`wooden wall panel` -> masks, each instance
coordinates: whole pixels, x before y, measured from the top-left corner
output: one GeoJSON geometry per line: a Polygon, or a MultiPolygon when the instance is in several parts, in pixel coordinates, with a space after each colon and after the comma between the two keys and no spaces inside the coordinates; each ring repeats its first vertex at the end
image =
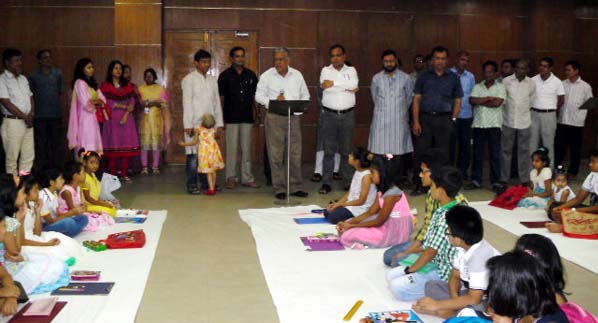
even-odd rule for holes
{"type": "Polygon", "coordinates": [[[448,48],[454,54],[460,47],[458,35],[459,33],[459,20],[458,16],[450,15],[418,15],[415,18],[414,37],[415,48],[416,52],[420,52],[429,53],[432,48],[437,45],[442,45],[448,48]]]}
{"type": "Polygon", "coordinates": [[[116,44],[144,44],[161,45],[162,21],[162,6],[160,2],[152,1],[152,3],[138,3],[120,2],[116,5],[115,12],[115,26],[116,32],[114,36],[114,40],[116,44]]]}

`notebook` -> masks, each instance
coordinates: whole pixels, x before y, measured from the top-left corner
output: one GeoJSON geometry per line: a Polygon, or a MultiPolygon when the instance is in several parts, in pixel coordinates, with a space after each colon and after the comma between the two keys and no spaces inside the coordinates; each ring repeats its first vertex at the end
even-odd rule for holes
{"type": "Polygon", "coordinates": [[[391,322],[414,323],[423,323],[423,321],[414,311],[410,310],[394,310],[396,311],[376,312],[370,312],[367,317],[366,322],[370,323],[387,323],[391,322]]]}
{"type": "Polygon", "coordinates": [[[329,224],[329,222],[323,217],[318,217],[316,218],[312,217],[309,217],[305,218],[295,218],[293,219],[296,223],[301,225],[310,224],[329,224]]]}
{"type": "Polygon", "coordinates": [[[546,227],[546,223],[550,223],[550,221],[522,221],[521,224],[528,228],[533,228],[531,229],[538,228],[544,228],[546,227]]]}
{"type": "Polygon", "coordinates": [[[309,237],[302,237],[300,238],[304,245],[308,247],[307,251],[334,251],[343,250],[345,249],[343,245],[338,241],[323,241],[325,240],[317,241],[311,241],[310,242],[309,237]]]}
{"type": "Polygon", "coordinates": [[[146,223],[144,222],[148,219],[145,217],[116,217],[115,219],[115,223],[128,223],[139,224],[146,223]]]}
{"type": "Polygon", "coordinates": [[[52,292],[51,295],[108,295],[113,287],[115,283],[113,282],[101,282],[97,283],[79,282],[73,282],[66,286],[57,289],[52,292]]]}
{"type": "Polygon", "coordinates": [[[32,304],[30,303],[24,307],[16,314],[12,318],[8,323],[50,323],[57,316],[67,303],[62,301],[56,303],[52,311],[49,316],[23,316],[23,313],[29,309],[32,304]]]}

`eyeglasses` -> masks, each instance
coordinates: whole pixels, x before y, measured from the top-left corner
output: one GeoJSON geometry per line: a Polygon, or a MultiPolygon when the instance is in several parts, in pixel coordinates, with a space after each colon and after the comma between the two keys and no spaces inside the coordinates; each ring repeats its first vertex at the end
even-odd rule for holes
{"type": "Polygon", "coordinates": [[[420,170],[420,174],[422,174],[422,175],[426,173],[431,173],[431,170],[427,169],[429,170],[420,170]]]}

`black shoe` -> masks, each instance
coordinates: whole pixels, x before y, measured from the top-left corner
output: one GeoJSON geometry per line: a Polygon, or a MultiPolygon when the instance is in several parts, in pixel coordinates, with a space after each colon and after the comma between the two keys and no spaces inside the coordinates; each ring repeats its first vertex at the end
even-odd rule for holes
{"type": "Polygon", "coordinates": [[[313,182],[320,182],[322,179],[322,175],[318,173],[314,173],[311,178],[310,180],[313,182]]]}
{"type": "Polygon", "coordinates": [[[195,195],[201,195],[201,190],[198,188],[190,188],[188,189],[187,190],[188,194],[195,195]]]}
{"type": "Polygon", "coordinates": [[[410,191],[410,196],[417,197],[415,196],[419,196],[425,194],[425,192],[422,187],[417,187],[416,189],[411,192],[410,191]]]}
{"type": "Polygon", "coordinates": [[[476,181],[471,181],[470,183],[464,186],[464,189],[467,190],[471,190],[480,189],[482,187],[481,184],[476,181]]]}
{"type": "Polygon", "coordinates": [[[333,172],[333,180],[341,180],[343,179],[341,175],[339,175],[341,174],[337,172],[333,172]]]}
{"type": "Polygon", "coordinates": [[[323,184],[319,190],[319,194],[321,194],[325,195],[331,192],[331,186],[327,184],[323,184]]]}
{"type": "Polygon", "coordinates": [[[275,196],[277,199],[282,200],[286,199],[286,193],[282,192],[284,193],[277,193],[275,196]]]}
{"type": "Polygon", "coordinates": [[[308,193],[304,191],[299,190],[293,193],[294,196],[304,198],[308,196],[308,193]]]}

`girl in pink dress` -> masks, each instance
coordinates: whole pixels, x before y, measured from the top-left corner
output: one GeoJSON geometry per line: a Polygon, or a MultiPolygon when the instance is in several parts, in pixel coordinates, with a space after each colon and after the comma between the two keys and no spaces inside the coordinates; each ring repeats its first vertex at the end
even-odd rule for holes
{"type": "Polygon", "coordinates": [[[108,115],[106,108],[106,100],[93,76],[95,71],[92,61],[88,58],[82,58],[77,62],[74,73],[73,82],[73,91],[70,112],[68,130],[67,134],[69,149],[74,149],[75,153],[75,158],[78,159],[77,152],[82,148],[86,151],[90,150],[103,154],[103,148],[97,114],[103,117],[108,115]]]}
{"type": "MultiPolygon", "coordinates": [[[[337,228],[341,237],[341,242],[345,247],[361,249],[366,246],[374,248],[382,248],[395,245],[409,241],[414,225],[414,217],[410,210],[409,204],[405,195],[399,187],[397,183],[400,179],[397,169],[390,171],[391,186],[384,192],[378,192],[378,203],[374,203],[368,211],[356,217],[337,224],[337,228]]],[[[371,171],[372,182],[380,187],[381,183],[385,182],[380,171],[380,166],[377,162],[373,162],[371,171]]]]}
{"type": "Polygon", "coordinates": [[[72,162],[67,164],[63,173],[65,184],[59,195],[59,212],[64,213],[74,209],[78,209],[80,214],[86,215],[88,218],[88,224],[84,230],[94,232],[105,228],[114,224],[115,222],[111,216],[105,213],[96,213],[88,212],[86,206],[81,197],[81,190],[80,185],[84,183],[85,179],[85,171],[83,165],[78,162],[72,162]]]}

